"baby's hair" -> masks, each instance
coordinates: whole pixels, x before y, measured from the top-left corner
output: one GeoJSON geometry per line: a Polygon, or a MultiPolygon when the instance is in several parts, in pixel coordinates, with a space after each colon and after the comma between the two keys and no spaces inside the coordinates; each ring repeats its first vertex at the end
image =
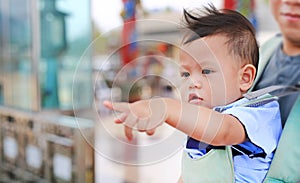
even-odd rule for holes
{"type": "Polygon", "coordinates": [[[228,38],[227,43],[229,52],[234,55],[234,57],[246,63],[253,64],[256,68],[258,67],[259,51],[258,44],[255,37],[255,30],[251,23],[242,15],[236,11],[225,9],[218,10],[211,4],[198,12],[189,12],[184,9],[184,27],[192,31],[194,33],[188,35],[184,38],[183,43],[184,44],[188,43],[200,38],[204,37],[218,34],[223,35],[228,38]]]}

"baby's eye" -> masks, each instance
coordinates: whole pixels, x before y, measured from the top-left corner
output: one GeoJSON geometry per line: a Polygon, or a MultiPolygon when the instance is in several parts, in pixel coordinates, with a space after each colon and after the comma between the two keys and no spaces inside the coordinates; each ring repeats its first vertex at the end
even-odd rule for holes
{"type": "Polygon", "coordinates": [[[190,76],[190,73],[186,72],[181,72],[181,77],[185,77],[186,78],[190,76]]]}
{"type": "Polygon", "coordinates": [[[213,71],[209,69],[203,69],[202,72],[202,74],[211,74],[213,71]]]}

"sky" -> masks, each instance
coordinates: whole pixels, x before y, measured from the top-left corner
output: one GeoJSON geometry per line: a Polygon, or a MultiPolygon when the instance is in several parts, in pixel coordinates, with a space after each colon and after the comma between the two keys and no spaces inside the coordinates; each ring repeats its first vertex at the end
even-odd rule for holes
{"type": "MultiPolygon", "coordinates": [[[[120,16],[120,12],[122,11],[123,7],[122,0],[110,0],[108,4],[107,2],[109,1],[99,0],[92,0],[92,5],[91,3],[92,11],[92,17],[97,27],[98,28],[103,32],[107,32],[117,27],[122,25],[122,20],[120,16]]],[[[164,9],[167,7],[180,11],[182,11],[182,8],[186,8],[199,7],[204,4],[211,2],[217,7],[221,7],[223,1],[221,0],[166,0],[141,0],[142,5],[144,9],[152,11],[160,9],[164,9]]]]}

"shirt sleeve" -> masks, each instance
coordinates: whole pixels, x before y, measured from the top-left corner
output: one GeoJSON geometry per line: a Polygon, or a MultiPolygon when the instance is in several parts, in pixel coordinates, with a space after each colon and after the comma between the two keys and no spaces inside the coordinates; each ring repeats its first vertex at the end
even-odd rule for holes
{"type": "Polygon", "coordinates": [[[282,130],[281,125],[281,121],[279,109],[279,105],[277,101],[273,101],[268,103],[261,106],[255,107],[238,107],[240,106],[230,108],[222,112],[224,114],[229,114],[235,116],[243,125],[250,141],[251,142],[256,145],[263,149],[267,155],[272,153],[275,149],[278,143],[280,135],[282,130]]]}

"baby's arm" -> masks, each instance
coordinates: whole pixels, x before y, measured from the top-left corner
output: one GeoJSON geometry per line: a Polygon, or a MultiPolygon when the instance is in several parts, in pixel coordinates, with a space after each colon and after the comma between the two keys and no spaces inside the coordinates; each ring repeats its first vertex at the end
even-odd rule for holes
{"type": "Polygon", "coordinates": [[[239,121],[239,120],[232,116],[227,114],[222,114],[211,109],[186,103],[181,102],[177,100],[168,98],[154,98],[147,100],[143,100],[133,103],[116,103],[104,102],[104,105],[110,109],[115,110],[122,113],[120,118],[115,121],[118,123],[124,123],[126,136],[130,139],[132,138],[132,128],[135,127],[140,131],[146,131],[151,134],[155,128],[156,128],[164,122],[185,133],[195,139],[213,145],[225,145],[238,144],[244,141],[246,137],[245,131],[243,126],[239,121]]]}

